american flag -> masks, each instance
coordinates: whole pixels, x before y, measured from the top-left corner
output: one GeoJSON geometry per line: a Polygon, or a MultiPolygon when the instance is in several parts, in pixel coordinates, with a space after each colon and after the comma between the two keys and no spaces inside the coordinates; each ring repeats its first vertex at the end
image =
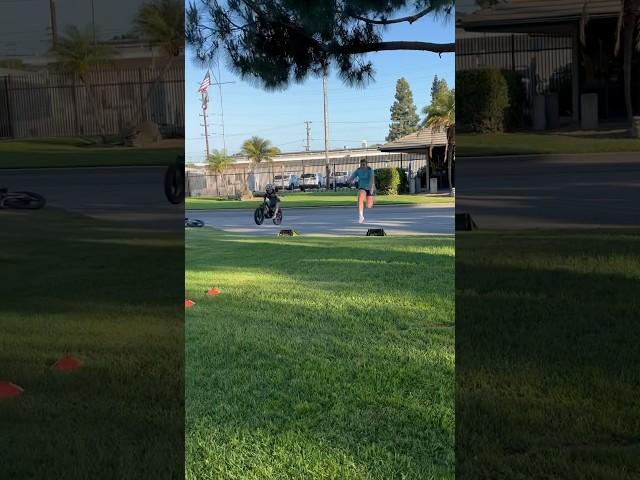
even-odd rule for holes
{"type": "Polygon", "coordinates": [[[211,84],[210,73],[208,70],[206,74],[202,81],[198,90],[198,93],[206,93],[208,88],[211,84]]]}

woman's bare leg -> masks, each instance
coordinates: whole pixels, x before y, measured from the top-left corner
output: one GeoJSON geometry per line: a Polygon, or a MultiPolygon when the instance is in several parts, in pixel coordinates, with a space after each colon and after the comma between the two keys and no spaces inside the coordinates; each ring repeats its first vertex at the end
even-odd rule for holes
{"type": "Polygon", "coordinates": [[[359,219],[363,219],[364,217],[363,213],[364,211],[364,206],[366,199],[366,194],[363,190],[359,190],[358,195],[358,205],[359,219]]]}

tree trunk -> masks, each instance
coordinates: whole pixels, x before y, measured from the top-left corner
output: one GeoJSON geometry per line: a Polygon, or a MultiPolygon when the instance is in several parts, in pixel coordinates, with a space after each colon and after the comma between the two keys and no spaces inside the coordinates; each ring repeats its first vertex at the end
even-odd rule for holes
{"type": "Polygon", "coordinates": [[[453,193],[452,177],[453,147],[453,132],[454,126],[447,126],[447,145],[445,148],[445,155],[447,159],[448,165],[448,179],[450,194],[451,196],[453,193]]]}
{"type": "Polygon", "coordinates": [[[632,67],[632,59],[634,48],[634,39],[635,17],[631,15],[626,15],[624,20],[623,31],[623,49],[624,63],[623,67],[624,79],[624,88],[625,104],[628,121],[630,125],[632,124],[633,114],[632,95],[631,91],[632,67]]]}

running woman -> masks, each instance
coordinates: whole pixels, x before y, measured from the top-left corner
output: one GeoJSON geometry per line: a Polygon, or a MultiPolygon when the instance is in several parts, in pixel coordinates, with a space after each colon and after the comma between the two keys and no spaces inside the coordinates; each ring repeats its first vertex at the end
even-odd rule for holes
{"type": "Polygon", "coordinates": [[[359,217],[359,223],[361,224],[365,221],[364,214],[364,210],[365,200],[367,208],[372,208],[373,204],[373,196],[375,193],[375,185],[374,170],[367,165],[366,159],[362,159],[360,163],[360,167],[354,171],[350,178],[350,182],[352,185],[357,178],[358,182],[358,199],[357,201],[359,217]]]}

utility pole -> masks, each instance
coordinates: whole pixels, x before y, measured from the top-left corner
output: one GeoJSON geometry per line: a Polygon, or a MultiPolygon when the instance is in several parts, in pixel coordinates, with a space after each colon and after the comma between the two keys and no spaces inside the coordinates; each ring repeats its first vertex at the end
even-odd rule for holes
{"type": "Polygon", "coordinates": [[[201,92],[201,100],[202,112],[199,116],[203,117],[203,123],[200,125],[204,127],[205,146],[206,146],[205,153],[206,151],[206,161],[208,162],[210,153],[209,146],[208,127],[207,116],[208,94],[206,90],[201,92]]]}
{"type": "Polygon", "coordinates": [[[303,122],[306,124],[306,151],[309,152],[310,150],[310,133],[311,129],[309,125],[313,122],[307,121],[303,122]]]}
{"type": "Polygon", "coordinates": [[[52,37],[52,44],[54,47],[57,45],[58,37],[57,25],[55,0],[49,0],[50,10],[50,17],[52,37]]]}
{"type": "Polygon", "coordinates": [[[324,111],[324,151],[326,176],[325,180],[327,190],[329,187],[329,180],[330,172],[328,152],[329,148],[328,115],[328,107],[327,90],[327,86],[326,73],[323,77],[323,89],[324,111]]]}
{"type": "Polygon", "coordinates": [[[95,16],[94,0],[91,0],[92,21],[93,37],[94,49],[97,49],[96,33],[95,16]]]}

